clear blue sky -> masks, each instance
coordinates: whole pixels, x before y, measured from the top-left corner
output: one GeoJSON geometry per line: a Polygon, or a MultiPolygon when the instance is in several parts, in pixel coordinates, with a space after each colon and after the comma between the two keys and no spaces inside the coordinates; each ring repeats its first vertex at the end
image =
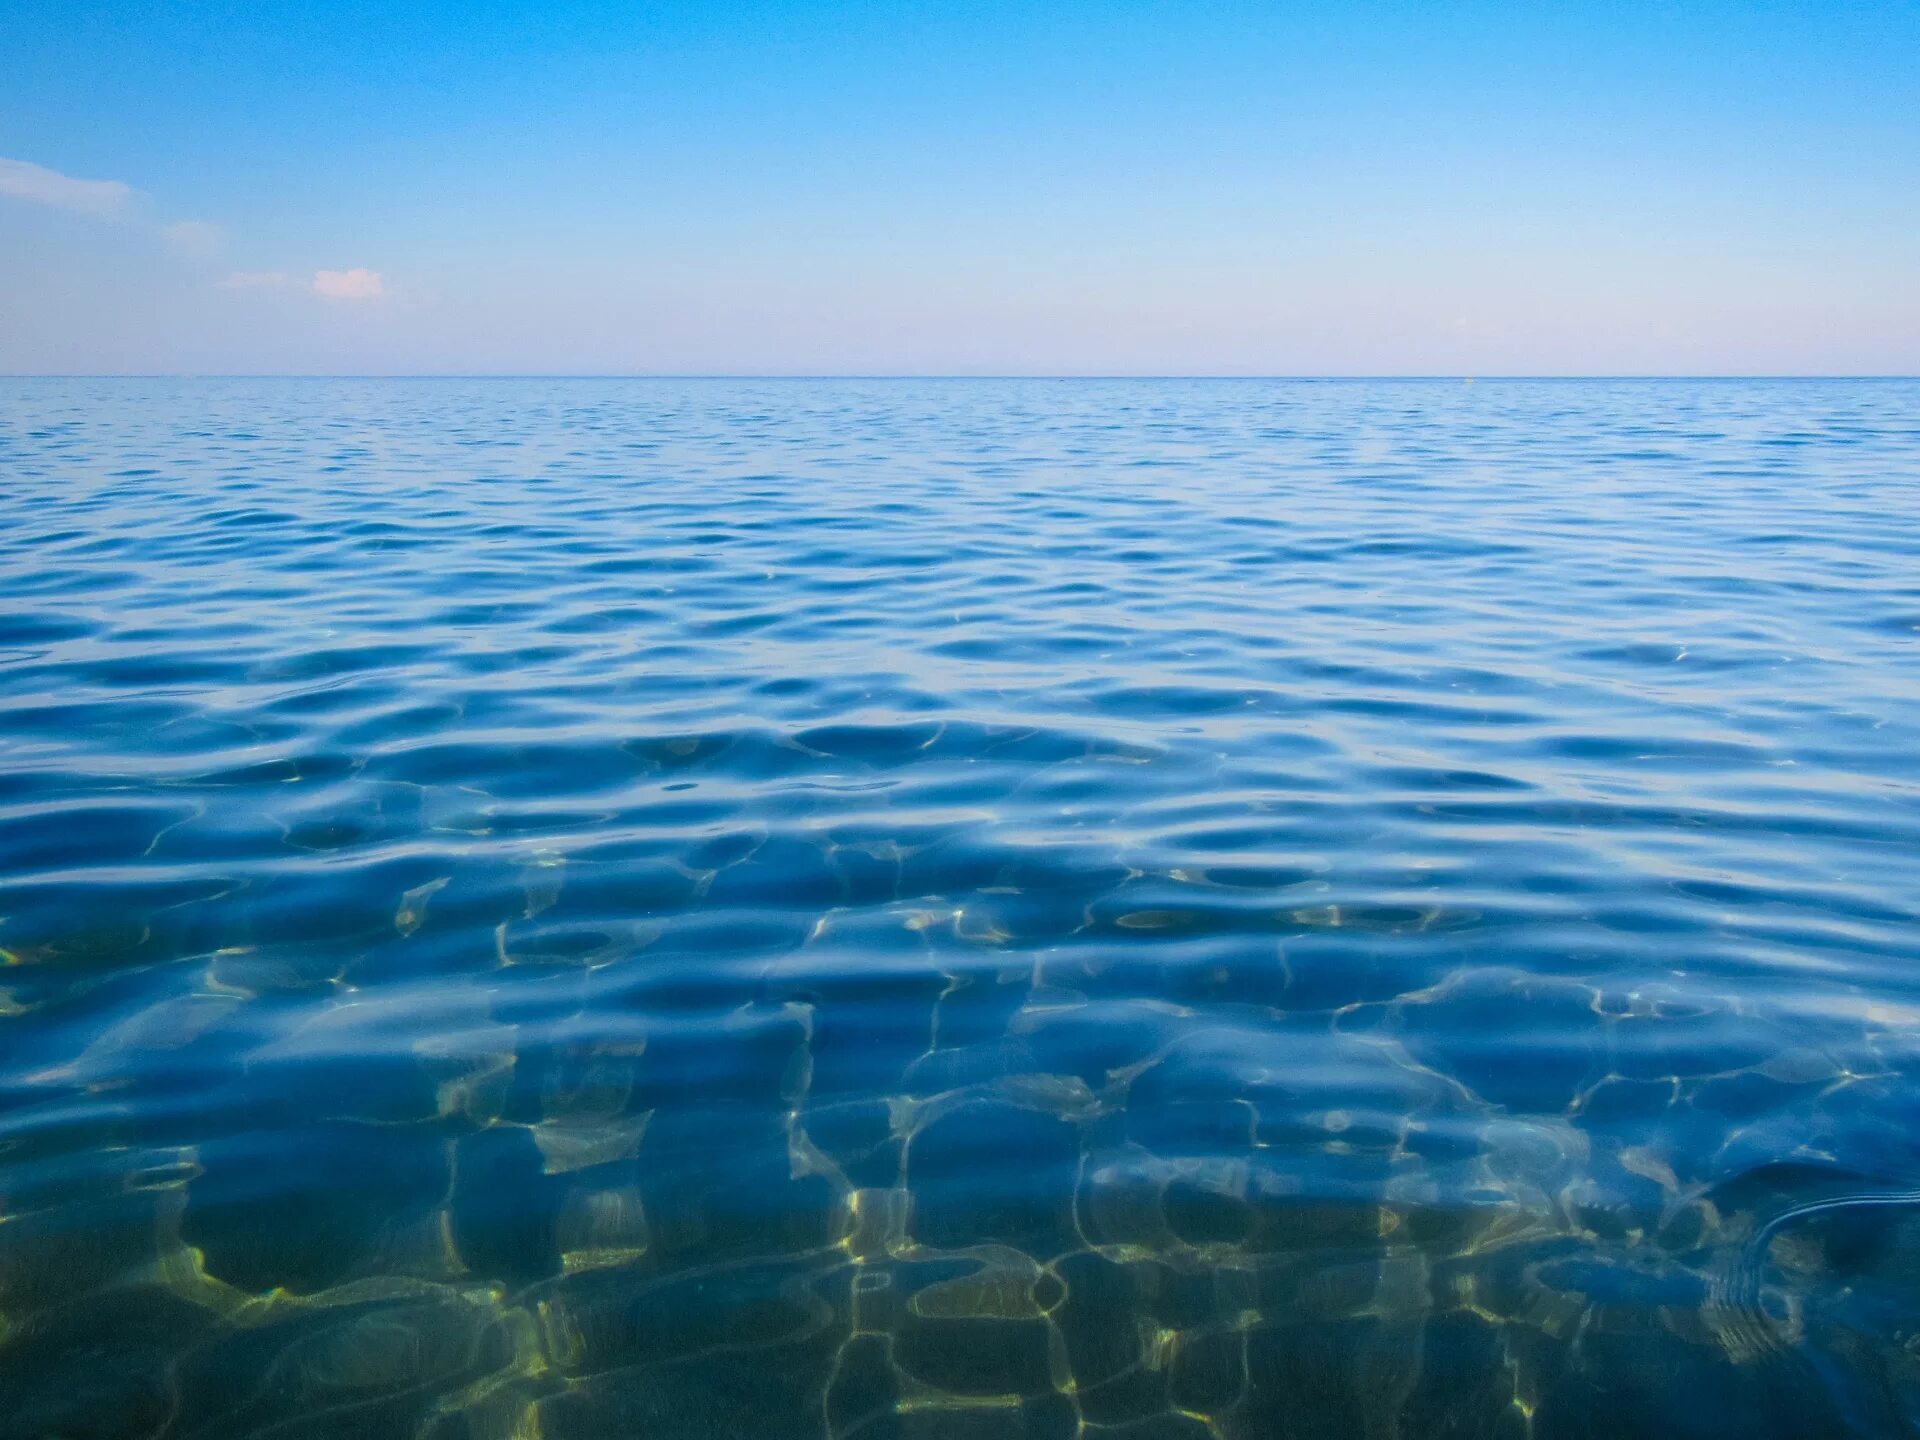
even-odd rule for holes
{"type": "Polygon", "coordinates": [[[1920,2],[1560,3],[842,3],[66,3],[8,5],[0,32],[0,370],[16,372],[1493,373],[1909,373],[1920,371],[1920,2]]]}

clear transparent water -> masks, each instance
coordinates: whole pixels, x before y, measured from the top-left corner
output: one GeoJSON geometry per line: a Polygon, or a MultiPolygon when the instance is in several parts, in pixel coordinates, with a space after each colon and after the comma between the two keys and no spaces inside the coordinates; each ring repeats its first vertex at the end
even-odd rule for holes
{"type": "Polygon", "coordinates": [[[767,1437],[1782,1436],[1910,1433],[1920,1412],[1920,384],[1908,382],[11,382],[0,399],[0,1435],[17,1436],[767,1437]]]}

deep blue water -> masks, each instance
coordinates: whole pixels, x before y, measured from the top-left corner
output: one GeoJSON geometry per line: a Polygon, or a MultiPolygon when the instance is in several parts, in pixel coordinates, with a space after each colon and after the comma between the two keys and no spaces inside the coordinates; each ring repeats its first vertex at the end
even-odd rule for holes
{"type": "Polygon", "coordinates": [[[0,1426],[4,1437],[819,1437],[823,1440],[1886,1435],[1920,1422],[1920,382],[39,381],[0,384],[0,1426]]]}

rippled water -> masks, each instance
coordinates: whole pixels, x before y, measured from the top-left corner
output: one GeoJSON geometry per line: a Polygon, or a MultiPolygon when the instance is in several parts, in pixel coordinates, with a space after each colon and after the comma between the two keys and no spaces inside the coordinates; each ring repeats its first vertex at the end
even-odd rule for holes
{"type": "Polygon", "coordinates": [[[1920,383],[616,382],[13,382],[0,390],[0,1435],[21,1436],[791,1437],[1789,1436],[1910,1433],[1920,1409],[1920,383]]]}

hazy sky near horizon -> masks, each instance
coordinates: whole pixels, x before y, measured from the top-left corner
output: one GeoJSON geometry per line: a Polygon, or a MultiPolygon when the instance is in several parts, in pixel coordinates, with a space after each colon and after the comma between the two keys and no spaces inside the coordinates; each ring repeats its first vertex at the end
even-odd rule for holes
{"type": "Polygon", "coordinates": [[[48,3],[0,14],[0,371],[295,373],[1915,373],[1920,360],[1920,0],[1241,3],[547,3],[48,3]]]}

